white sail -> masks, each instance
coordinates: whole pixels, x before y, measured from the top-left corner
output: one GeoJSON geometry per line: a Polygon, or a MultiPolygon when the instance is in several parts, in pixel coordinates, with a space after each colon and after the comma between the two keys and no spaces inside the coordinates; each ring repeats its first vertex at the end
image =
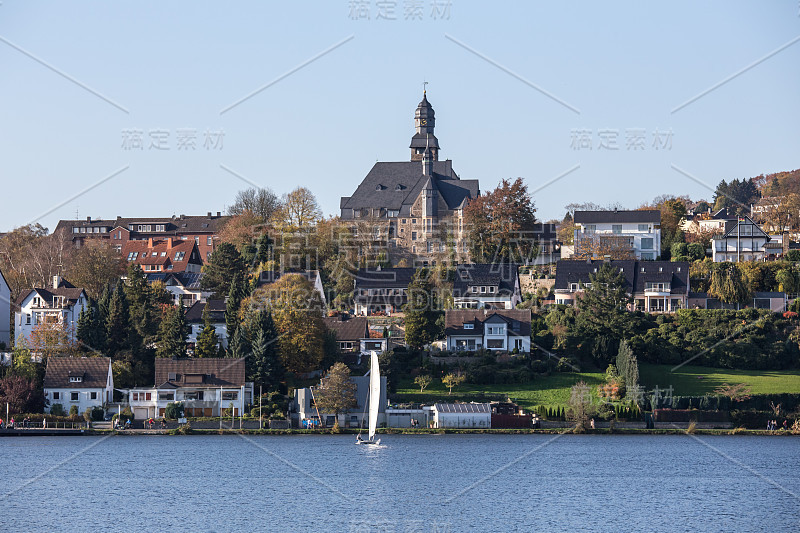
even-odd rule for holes
{"type": "Polygon", "coordinates": [[[369,432],[368,437],[371,442],[375,438],[380,402],[380,375],[377,351],[372,351],[371,354],[370,380],[369,399],[369,432]]]}

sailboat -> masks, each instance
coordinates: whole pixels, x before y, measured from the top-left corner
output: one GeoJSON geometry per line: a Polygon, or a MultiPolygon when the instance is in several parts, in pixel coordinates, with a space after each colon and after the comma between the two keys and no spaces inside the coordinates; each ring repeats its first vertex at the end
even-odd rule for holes
{"type": "Polygon", "coordinates": [[[367,398],[369,429],[367,441],[361,438],[361,432],[357,435],[356,444],[380,445],[380,439],[375,440],[376,429],[380,403],[380,375],[377,351],[371,351],[371,357],[369,387],[367,398]]]}

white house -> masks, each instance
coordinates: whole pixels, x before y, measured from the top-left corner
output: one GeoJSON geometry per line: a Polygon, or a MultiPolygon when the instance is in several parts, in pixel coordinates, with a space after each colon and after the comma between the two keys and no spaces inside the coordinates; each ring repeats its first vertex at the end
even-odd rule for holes
{"type": "Polygon", "coordinates": [[[764,259],[766,254],[764,245],[771,240],[769,235],[764,231],[749,216],[742,216],[732,220],[726,221],[722,235],[712,238],[712,256],[714,262],[721,262],[760,261],[764,259]]]}
{"type": "Polygon", "coordinates": [[[87,408],[102,407],[108,403],[112,402],[114,385],[111,363],[111,359],[107,357],[48,357],[44,381],[44,394],[50,413],[56,404],[60,404],[65,412],[69,412],[72,406],[77,406],[78,412],[83,413],[87,408]]]}
{"type": "Polygon", "coordinates": [[[445,317],[445,329],[447,350],[456,351],[473,351],[484,348],[495,351],[506,351],[510,352],[516,350],[521,353],[530,353],[531,315],[530,310],[515,309],[511,310],[487,310],[447,310],[445,317]]]}
{"type": "Polygon", "coordinates": [[[155,387],[135,388],[127,390],[129,404],[136,419],[164,417],[167,404],[179,402],[183,404],[186,417],[218,417],[222,411],[233,407],[233,416],[240,416],[253,401],[253,383],[245,381],[245,358],[233,359],[227,358],[172,359],[159,358],[155,359],[155,387]]]}
{"type": "Polygon", "coordinates": [[[15,339],[28,339],[34,328],[41,323],[56,325],[62,326],[73,339],[80,313],[88,304],[88,299],[84,289],[75,287],[59,276],[53,276],[53,288],[35,288],[31,290],[22,298],[19,311],[15,313],[15,339]]]}
{"type": "Polygon", "coordinates": [[[517,264],[493,263],[491,264],[463,264],[457,266],[453,286],[454,307],[461,309],[514,309],[521,300],[520,283],[517,264]]]}
{"type": "Polygon", "coordinates": [[[10,348],[10,330],[11,312],[10,289],[1,271],[0,272],[0,351],[4,348],[10,348]]]}
{"type": "Polygon", "coordinates": [[[489,429],[491,426],[491,406],[487,403],[478,403],[444,404],[438,403],[434,405],[433,414],[433,425],[435,428],[478,429],[489,429]]]}
{"type": "Polygon", "coordinates": [[[659,210],[614,211],[574,211],[574,229],[575,256],[601,259],[606,254],[613,254],[619,256],[619,252],[628,253],[635,259],[654,260],[661,254],[661,215],[659,210]]]}
{"type": "Polygon", "coordinates": [[[187,342],[192,343],[196,343],[197,339],[204,328],[203,313],[206,308],[208,308],[209,320],[214,327],[218,339],[222,346],[227,348],[228,342],[227,327],[225,315],[226,311],[225,301],[209,299],[205,302],[195,302],[186,312],[185,316],[187,325],[190,327],[190,332],[187,338],[187,342]]]}
{"type": "Polygon", "coordinates": [[[206,291],[201,289],[200,284],[203,274],[199,272],[152,272],[146,273],[148,283],[152,283],[156,281],[163,281],[165,288],[173,297],[174,303],[177,305],[182,298],[184,306],[189,307],[198,302],[204,302],[212,295],[212,291],[206,291]]]}

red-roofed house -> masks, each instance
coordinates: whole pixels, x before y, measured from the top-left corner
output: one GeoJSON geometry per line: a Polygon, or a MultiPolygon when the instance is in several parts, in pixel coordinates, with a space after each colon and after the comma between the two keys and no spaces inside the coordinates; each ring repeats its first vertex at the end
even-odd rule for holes
{"type": "Polygon", "coordinates": [[[138,263],[145,273],[158,272],[200,272],[202,265],[202,260],[195,241],[168,238],[164,240],[155,240],[151,238],[146,240],[125,242],[122,247],[123,258],[130,262],[138,263]]]}

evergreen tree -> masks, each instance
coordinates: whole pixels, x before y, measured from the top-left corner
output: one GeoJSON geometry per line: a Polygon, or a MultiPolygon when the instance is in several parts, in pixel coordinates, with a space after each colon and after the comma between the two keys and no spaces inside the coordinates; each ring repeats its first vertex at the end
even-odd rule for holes
{"type": "Polygon", "coordinates": [[[76,337],[79,342],[81,350],[85,350],[87,346],[92,346],[91,341],[91,312],[92,306],[91,301],[81,311],[78,318],[76,332],[76,337]]]}
{"type": "Polygon", "coordinates": [[[404,306],[406,331],[405,336],[406,343],[413,349],[419,349],[435,340],[439,329],[437,321],[442,312],[438,310],[438,302],[436,292],[428,274],[428,269],[417,269],[408,288],[408,303],[404,306]]]}
{"type": "Polygon", "coordinates": [[[251,352],[249,344],[244,333],[244,328],[237,328],[233,336],[229,341],[227,353],[227,357],[234,358],[240,358],[247,357],[251,352]]]}
{"type": "Polygon", "coordinates": [[[102,323],[105,324],[107,319],[108,313],[113,292],[110,286],[106,285],[97,303],[98,315],[99,318],[102,323]]]}
{"type": "Polygon", "coordinates": [[[269,262],[273,255],[273,242],[268,233],[264,233],[258,240],[258,250],[255,257],[256,264],[260,265],[269,262]]]}
{"type": "Polygon", "coordinates": [[[186,353],[186,338],[188,334],[182,303],[170,309],[159,326],[158,335],[158,347],[156,353],[157,357],[184,357],[186,353]]]}
{"type": "Polygon", "coordinates": [[[239,312],[242,300],[247,296],[247,291],[244,279],[242,275],[236,275],[231,284],[226,301],[226,324],[229,339],[233,337],[240,325],[239,312]]]}
{"type": "Polygon", "coordinates": [[[128,302],[124,291],[122,282],[118,282],[108,305],[108,312],[105,323],[106,335],[106,348],[111,356],[129,347],[129,334],[130,320],[128,302]]]}
{"type": "Polygon", "coordinates": [[[206,303],[203,310],[202,317],[204,326],[200,334],[197,338],[195,349],[195,357],[215,357],[217,354],[219,340],[215,328],[210,319],[209,308],[209,304],[206,303]]]}
{"type": "Polygon", "coordinates": [[[256,386],[262,385],[266,390],[273,391],[278,390],[283,376],[283,368],[279,360],[278,343],[278,332],[270,311],[260,311],[260,326],[255,336],[252,348],[252,361],[252,380],[256,386]]]}
{"type": "Polygon", "coordinates": [[[247,267],[241,255],[234,245],[229,243],[221,243],[211,255],[208,262],[204,267],[204,275],[201,281],[202,288],[214,292],[213,298],[222,299],[229,292],[232,282],[240,275],[243,279],[247,267]]]}

